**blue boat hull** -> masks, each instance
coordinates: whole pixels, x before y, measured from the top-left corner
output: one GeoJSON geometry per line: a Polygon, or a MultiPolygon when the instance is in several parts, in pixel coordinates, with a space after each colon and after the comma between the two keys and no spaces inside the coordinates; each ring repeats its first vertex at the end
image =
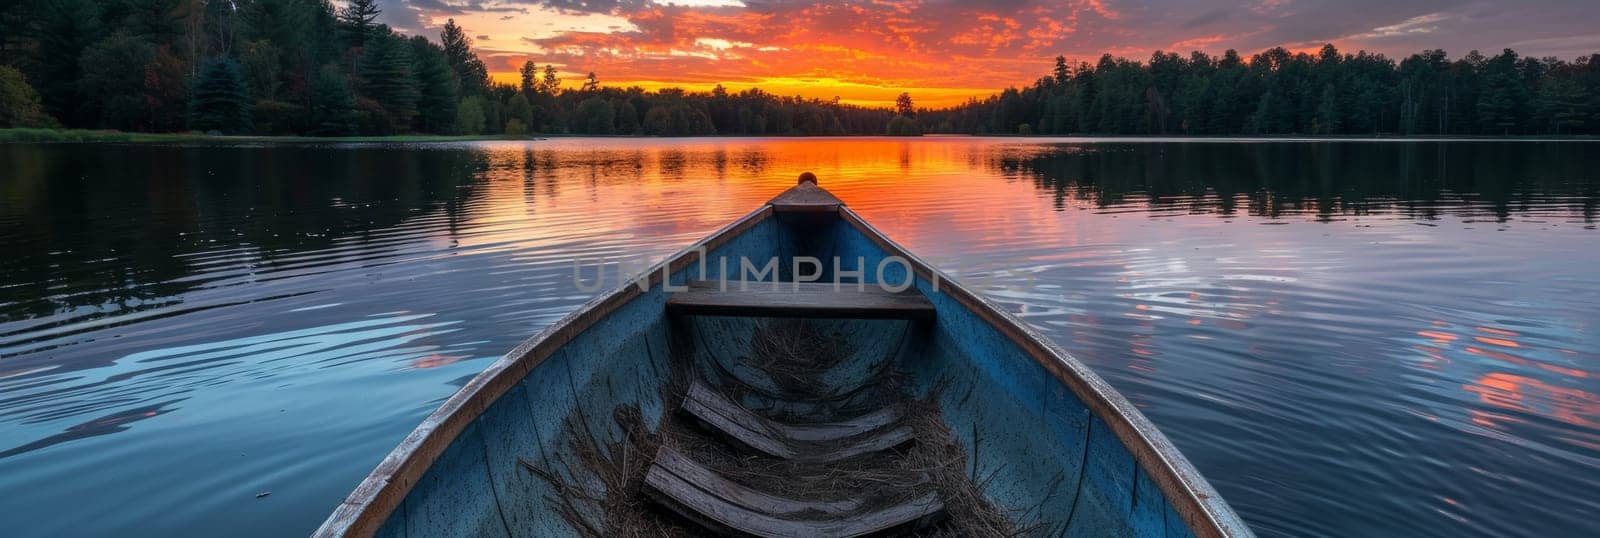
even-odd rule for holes
{"type": "MultiPolygon", "coordinates": [[[[320,535],[447,536],[567,536],[605,527],[608,480],[580,464],[579,445],[626,451],[628,431],[612,415],[616,409],[637,409],[638,422],[654,433],[674,411],[673,386],[686,375],[749,388],[738,403],[769,417],[799,419],[822,413],[846,413],[870,400],[878,374],[891,370],[905,380],[896,389],[936,404],[938,415],[965,451],[971,475],[983,481],[983,497],[1029,534],[1085,536],[1247,536],[1251,533],[1172,446],[1126,401],[1089,370],[1003,312],[898,248],[844,206],[792,213],[769,205],[730,225],[701,244],[668,260],[650,274],[647,290],[628,283],[529,340],[474,379],[400,445],[318,530],[320,535]],[[846,341],[849,354],[818,377],[805,400],[772,396],[786,393],[781,381],[741,363],[765,318],[712,316],[675,318],[666,312],[671,291],[693,280],[742,280],[737,260],[780,259],[779,280],[793,280],[792,258],[801,255],[843,260],[842,271],[864,267],[862,281],[913,284],[934,306],[932,322],[894,319],[806,319],[789,321],[846,341]],[[573,443],[577,433],[593,437],[593,443],[573,443]],[[883,262],[897,255],[907,263],[883,262]]],[[[821,281],[833,281],[833,268],[823,264],[821,281]]]]}

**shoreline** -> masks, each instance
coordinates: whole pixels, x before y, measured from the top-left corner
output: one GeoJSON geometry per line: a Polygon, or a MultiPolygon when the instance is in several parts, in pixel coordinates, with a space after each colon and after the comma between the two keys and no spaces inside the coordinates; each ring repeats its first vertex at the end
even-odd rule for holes
{"type": "Polygon", "coordinates": [[[198,142],[241,143],[425,143],[491,141],[532,141],[566,138],[678,139],[691,138],[990,138],[1011,139],[1123,141],[1222,142],[1258,141],[1265,142],[1287,142],[1464,141],[1515,141],[1538,142],[1600,141],[1599,135],[1349,135],[1329,136],[1303,135],[1232,135],[1210,136],[1186,135],[1100,135],[1092,134],[1048,135],[927,133],[918,136],[854,135],[815,136],[805,135],[723,135],[666,137],[639,135],[538,134],[522,135],[431,135],[427,134],[335,137],[263,135],[212,135],[197,133],[152,133],[105,130],[36,128],[0,128],[0,144],[43,143],[175,143],[198,142]]]}

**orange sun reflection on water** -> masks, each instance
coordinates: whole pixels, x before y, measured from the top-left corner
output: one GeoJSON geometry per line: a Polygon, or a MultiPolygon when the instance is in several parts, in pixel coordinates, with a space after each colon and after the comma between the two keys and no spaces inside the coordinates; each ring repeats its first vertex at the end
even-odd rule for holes
{"type": "MultiPolygon", "coordinates": [[[[1600,395],[1587,391],[1555,385],[1534,378],[1501,372],[1493,372],[1480,377],[1471,384],[1464,386],[1465,390],[1477,395],[1480,402],[1496,408],[1517,411],[1547,417],[1571,425],[1592,429],[1600,429],[1600,395]]],[[[1473,421],[1483,424],[1487,417],[1475,416],[1473,421]]]]}

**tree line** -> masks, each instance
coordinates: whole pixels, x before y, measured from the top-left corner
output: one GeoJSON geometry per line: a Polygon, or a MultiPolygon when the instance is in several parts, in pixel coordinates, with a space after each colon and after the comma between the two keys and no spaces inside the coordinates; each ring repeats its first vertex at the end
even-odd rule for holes
{"type": "Polygon", "coordinates": [[[1489,58],[1475,51],[1452,61],[1443,50],[1423,51],[1396,62],[1378,53],[1342,54],[1330,44],[1314,55],[1273,48],[1246,59],[1231,49],[1219,57],[1156,52],[1147,63],[1104,55],[1094,65],[1057,58],[1054,72],[1032,84],[942,110],[917,110],[903,93],[893,109],[853,106],[830,100],[774,95],[761,90],[693,92],[604,86],[592,71],[580,84],[564,84],[555,66],[524,63],[517,83],[494,83],[466,30],[450,20],[435,40],[403,35],[375,21],[383,8],[374,0],[350,0],[337,6],[329,0],[10,0],[0,7],[0,126],[58,126],[152,132],[190,131],[279,135],[498,134],[558,133],[644,135],[806,135],[960,133],[987,134],[1315,134],[1491,135],[1600,133],[1600,53],[1570,61],[1521,57],[1509,49],[1489,58]]]}
{"type": "Polygon", "coordinates": [[[422,36],[405,36],[376,21],[383,8],[376,0],[351,0],[338,6],[327,0],[44,0],[0,3],[0,101],[0,127],[23,126],[92,128],[150,132],[190,131],[279,135],[500,134],[550,133],[676,135],[746,134],[813,135],[882,134],[896,115],[892,110],[845,105],[837,101],[780,96],[753,89],[731,94],[720,86],[709,92],[604,87],[593,72],[576,88],[566,87],[554,65],[524,64],[519,83],[493,83],[466,30],[450,20],[434,42],[422,36]]]}
{"type": "Polygon", "coordinates": [[[1187,56],[1156,51],[1147,63],[1104,55],[1094,64],[1073,64],[1058,56],[1053,73],[1021,89],[1015,88],[947,110],[924,112],[921,120],[935,132],[1031,134],[1204,135],[1258,134],[1365,135],[1379,134],[1449,135],[1600,134],[1600,53],[1570,61],[1524,57],[1509,49],[1489,58],[1475,51],[1452,61],[1443,50],[1429,50],[1395,61],[1375,53],[1342,54],[1330,43],[1314,54],[1274,48],[1245,59],[1231,49],[1218,58],[1196,51],[1187,56]]]}

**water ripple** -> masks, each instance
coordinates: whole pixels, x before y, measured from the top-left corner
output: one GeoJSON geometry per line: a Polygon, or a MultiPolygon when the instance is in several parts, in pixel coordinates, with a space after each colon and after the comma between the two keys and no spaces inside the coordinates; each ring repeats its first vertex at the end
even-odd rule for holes
{"type": "Polygon", "coordinates": [[[1495,536],[1600,533],[1590,514],[1600,507],[1600,375],[1595,220],[1600,207],[1600,154],[1591,143],[1450,142],[1317,144],[1090,141],[1076,143],[932,138],[913,142],[891,139],[560,140],[409,145],[159,146],[11,145],[0,150],[12,173],[0,187],[0,266],[0,491],[0,514],[52,514],[8,522],[10,535],[181,534],[279,535],[306,533],[414,424],[489,361],[590,298],[573,284],[574,259],[616,270],[669,254],[760,204],[807,170],[888,234],[1012,310],[1102,374],[1161,427],[1261,535],[1495,536]],[[161,170],[170,177],[129,177],[129,170],[161,170]]]}

